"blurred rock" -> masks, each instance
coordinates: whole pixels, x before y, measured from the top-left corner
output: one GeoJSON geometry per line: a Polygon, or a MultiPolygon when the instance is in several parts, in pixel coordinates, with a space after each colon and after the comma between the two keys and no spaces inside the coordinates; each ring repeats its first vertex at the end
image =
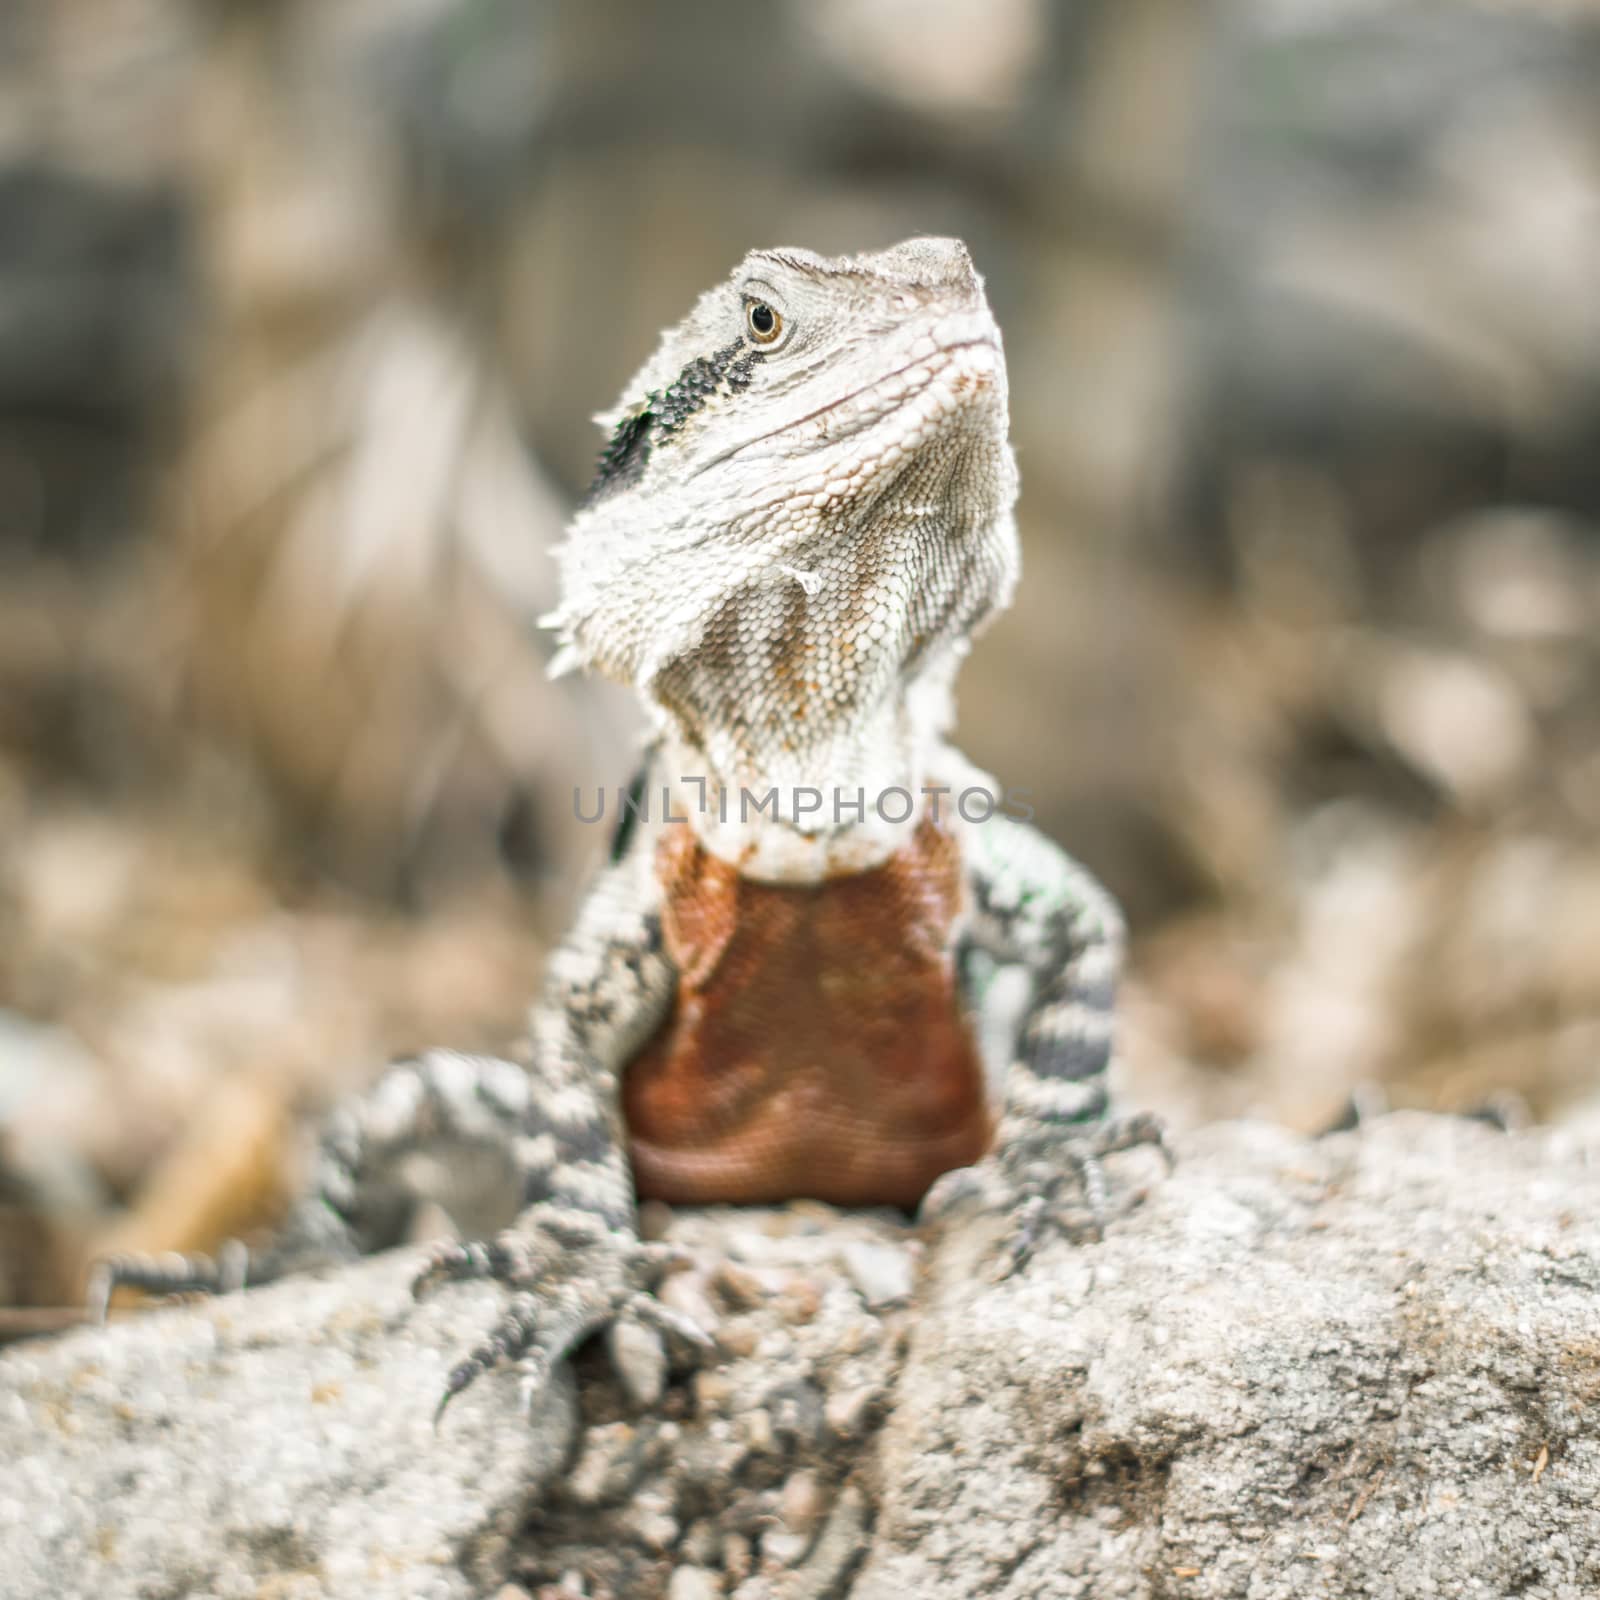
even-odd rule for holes
{"type": "Polygon", "coordinates": [[[187,328],[184,218],[179,195],[173,187],[131,190],[26,161],[7,166],[0,156],[0,571],[32,559],[106,554],[127,542],[145,511],[158,455],[174,426],[187,328]]]}
{"type": "Polygon", "coordinates": [[[516,1406],[514,1378],[499,1377],[456,1401],[443,1428],[434,1431],[427,1396],[439,1393],[454,1351],[476,1341],[493,1312],[494,1292],[472,1289],[416,1308],[408,1291],[415,1258],[401,1255],[227,1302],[141,1317],[56,1344],[21,1346],[0,1370],[0,1406],[14,1445],[1,1512],[8,1592],[136,1596],[161,1581],[173,1592],[242,1600],[276,1584],[286,1593],[435,1600],[476,1595],[505,1564],[508,1543],[531,1491],[560,1466],[575,1423],[569,1387],[557,1385],[531,1425],[516,1406]]]}
{"type": "MultiPolygon", "coordinates": [[[[431,1407],[453,1355],[478,1336],[498,1297],[480,1284],[410,1302],[412,1252],[195,1309],[163,1311],[0,1356],[0,1399],[12,1461],[0,1507],[14,1596],[151,1593],[466,1596],[508,1578],[533,1594],[812,1596],[1153,1596],[1173,1588],[1242,1600],[1450,1591],[1469,1570],[1488,1593],[1533,1592],[1579,1600],[1600,1580],[1600,1448],[1585,1420],[1600,1366],[1594,1335],[1600,1168],[1571,1142],[1424,1117],[1396,1117],[1316,1144],[1252,1124],[1224,1126],[1184,1142],[1179,1169],[1091,1245],[1044,1242],[1024,1276],[991,1283],[992,1223],[957,1218],[933,1255],[917,1313],[874,1313],[849,1281],[850,1250],[891,1248],[902,1231],[867,1219],[782,1211],[680,1213],[671,1230],[705,1275],[731,1250],[754,1272],[814,1279],[822,1293],[814,1323],[785,1322],[776,1298],[755,1306],[756,1349],[673,1385],[655,1413],[630,1415],[610,1374],[587,1353],[578,1362],[587,1434],[570,1466],[571,1396],[559,1388],[531,1427],[517,1414],[512,1373],[483,1379],[430,1430],[431,1407]],[[894,1392],[887,1429],[836,1431],[828,1422],[863,1385],[894,1392]]],[[[1136,1161],[1118,1167],[1124,1198],[1136,1161]]]]}
{"type": "Polygon", "coordinates": [[[1502,797],[1523,773],[1536,745],[1532,719],[1512,684],[1490,666],[1464,656],[1414,651],[1394,653],[1379,669],[1384,679],[1378,713],[1386,735],[1413,765],[1446,790],[1465,807],[1480,807],[1502,797]]]}
{"type": "Polygon", "coordinates": [[[1591,1330],[1596,1289],[1597,1169],[1570,1146],[1424,1118],[1400,1118],[1314,1145],[1262,1127],[1224,1126],[1186,1143],[1178,1172],[1092,1251],[1057,1246],[1025,1277],[997,1287],[982,1283],[979,1231],[954,1237],[938,1255],[883,1450],[884,1493],[867,1568],[849,1593],[861,1600],[907,1595],[1018,1597],[1188,1594],[1256,1600],[1459,1592],[1464,1573],[1488,1595],[1527,1591],[1578,1600],[1600,1582],[1600,1530],[1591,1507],[1600,1482],[1600,1450],[1585,1420],[1600,1358],[1591,1330]]]}
{"type": "Polygon", "coordinates": [[[78,1042],[60,1029],[40,1026],[0,1009],[0,1307],[62,1304],[79,1292],[74,1267],[106,1199],[83,1149],[74,1145],[70,1130],[94,1113],[96,1085],[95,1066],[78,1042]]]}

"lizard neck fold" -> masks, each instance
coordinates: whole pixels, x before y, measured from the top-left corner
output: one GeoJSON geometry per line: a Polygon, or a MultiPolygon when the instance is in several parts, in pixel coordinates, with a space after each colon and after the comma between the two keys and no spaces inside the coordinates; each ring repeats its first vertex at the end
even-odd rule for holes
{"type": "Polygon", "coordinates": [[[677,811],[707,852],[753,880],[805,885],[878,867],[906,846],[924,809],[924,755],[931,741],[916,729],[905,706],[884,706],[866,742],[836,737],[784,761],[720,763],[714,754],[675,733],[663,740],[663,772],[677,811]]]}
{"type": "Polygon", "coordinates": [[[948,683],[956,665],[954,658],[942,668],[931,667],[911,685],[843,719],[811,718],[808,723],[789,721],[790,737],[755,744],[724,727],[703,734],[668,714],[662,714],[661,770],[675,807],[707,852],[751,879],[776,884],[806,885],[877,868],[906,847],[929,808],[930,762],[943,747],[942,736],[952,717],[948,683]],[[811,736],[803,745],[793,734],[800,730],[811,736]]]}

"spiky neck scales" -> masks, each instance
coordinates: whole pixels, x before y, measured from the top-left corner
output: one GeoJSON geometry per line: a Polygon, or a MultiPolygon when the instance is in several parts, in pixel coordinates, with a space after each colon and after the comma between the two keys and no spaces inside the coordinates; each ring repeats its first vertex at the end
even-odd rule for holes
{"type": "Polygon", "coordinates": [[[891,851],[907,825],[879,815],[873,797],[892,787],[916,793],[950,714],[949,687],[972,632],[1007,599],[1016,577],[1015,468],[1007,437],[1006,384],[1000,337],[963,244],[925,238],[856,258],[825,259],[800,250],[755,251],[664,340],[604,424],[613,429],[593,486],[561,549],[564,664],[584,663],[637,686],[658,724],[671,765],[708,804],[689,807],[706,846],[754,876],[806,879],[873,864],[891,851]],[[822,791],[821,811],[750,812],[741,795],[822,791]],[[859,789],[868,799],[864,816],[849,806],[859,789]]]}

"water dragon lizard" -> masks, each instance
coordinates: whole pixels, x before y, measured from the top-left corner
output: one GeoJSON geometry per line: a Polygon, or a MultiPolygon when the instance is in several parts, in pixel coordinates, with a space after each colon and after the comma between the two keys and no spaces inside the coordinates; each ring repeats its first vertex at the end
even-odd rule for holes
{"type": "Polygon", "coordinates": [[[105,1263],[97,1297],[120,1281],[160,1290],[229,1288],[387,1243],[398,1207],[391,1180],[400,1158],[426,1140],[495,1150],[515,1179],[521,1211],[498,1236],[438,1247],[419,1283],[490,1277],[508,1290],[503,1316],[449,1373],[442,1404],[496,1364],[518,1362],[528,1400],[558,1362],[597,1331],[705,1341],[653,1295],[670,1253],[638,1237],[637,1203],[779,1202],[796,1197],[937,1211],[965,1193],[1011,1219],[999,1271],[1015,1266],[1071,1198],[1098,1216],[1104,1202],[1103,1155],[1161,1139],[1153,1117],[1111,1118],[1106,1084],[1123,928],[1116,905],[1086,871],[1028,825],[946,741],[953,677],[976,631],[1010,599],[1019,571],[1002,339],[964,244],[923,237],[874,253],[831,260],[801,249],[755,250],[668,333],[611,414],[595,480],[560,546],[559,667],[591,667],[637,688],[655,735],[607,864],[550,964],[524,1064],[438,1051],[398,1065],[326,1127],[311,1189],[268,1252],[105,1263]],[[999,1050],[979,1048],[1007,970],[1026,978],[999,1050]]]}

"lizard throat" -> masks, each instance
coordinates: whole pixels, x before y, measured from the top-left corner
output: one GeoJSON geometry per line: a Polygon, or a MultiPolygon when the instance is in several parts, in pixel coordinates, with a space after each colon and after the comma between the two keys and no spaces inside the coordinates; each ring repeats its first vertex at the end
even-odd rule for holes
{"type": "Polygon", "coordinates": [[[944,717],[931,714],[927,694],[913,694],[901,702],[885,704],[874,717],[846,726],[803,750],[763,752],[732,748],[721,738],[702,739],[675,726],[663,740],[661,771],[670,792],[673,814],[711,855],[758,882],[815,884],[877,867],[904,847],[928,809],[926,759],[936,747],[944,717]]]}

